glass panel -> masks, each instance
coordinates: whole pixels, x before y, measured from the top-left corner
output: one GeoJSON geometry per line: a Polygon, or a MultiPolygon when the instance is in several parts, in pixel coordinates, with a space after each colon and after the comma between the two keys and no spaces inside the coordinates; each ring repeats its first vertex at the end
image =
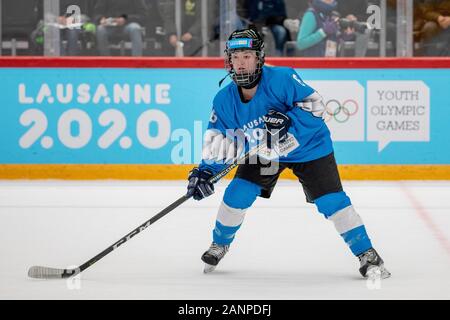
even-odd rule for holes
{"type": "Polygon", "coordinates": [[[60,56],[60,31],[63,25],[63,23],[60,18],[59,0],[44,0],[44,19],[45,27],[43,28],[44,44],[44,56],[60,56]]]}
{"type": "Polygon", "coordinates": [[[1,34],[1,54],[6,55],[93,56],[100,55],[125,56],[220,56],[223,52],[225,41],[233,29],[254,25],[265,39],[267,56],[286,56],[297,57],[320,56],[343,57],[412,56],[450,56],[450,0],[444,0],[218,0],[0,0],[1,6],[0,26],[1,34]]]}

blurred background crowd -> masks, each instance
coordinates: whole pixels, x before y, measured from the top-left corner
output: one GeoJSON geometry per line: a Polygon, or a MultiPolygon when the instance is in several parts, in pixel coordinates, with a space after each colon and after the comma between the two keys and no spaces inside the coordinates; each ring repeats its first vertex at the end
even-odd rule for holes
{"type": "Polygon", "coordinates": [[[267,56],[311,57],[443,56],[450,56],[450,0],[0,0],[1,55],[96,56],[217,56],[223,53],[225,36],[235,29],[253,25],[257,27],[265,39],[267,56]]]}

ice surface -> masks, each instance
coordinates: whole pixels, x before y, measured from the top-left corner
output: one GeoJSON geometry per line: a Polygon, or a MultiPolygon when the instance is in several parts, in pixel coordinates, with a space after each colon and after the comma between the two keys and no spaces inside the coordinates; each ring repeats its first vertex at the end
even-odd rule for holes
{"type": "Polygon", "coordinates": [[[27,278],[27,269],[34,264],[58,268],[73,267],[86,261],[147,220],[184,193],[186,183],[182,181],[133,182],[127,181],[78,182],[44,181],[0,181],[0,299],[294,299],[450,299],[450,249],[450,182],[426,181],[376,182],[370,181],[344,181],[344,187],[364,221],[375,248],[381,254],[392,277],[381,282],[364,280],[358,273],[358,262],[335,230],[333,224],[322,217],[311,204],[307,204],[300,185],[291,181],[280,181],[270,200],[258,199],[248,212],[244,223],[228,253],[214,273],[204,274],[200,255],[209,247],[217,208],[221,200],[227,182],[219,182],[215,195],[200,202],[190,200],[154,224],[72,280],[38,280],[27,278]]]}

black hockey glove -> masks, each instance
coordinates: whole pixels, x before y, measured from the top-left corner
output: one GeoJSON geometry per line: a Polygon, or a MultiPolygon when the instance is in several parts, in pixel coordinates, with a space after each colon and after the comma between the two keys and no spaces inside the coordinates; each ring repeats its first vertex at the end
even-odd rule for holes
{"type": "Polygon", "coordinates": [[[190,197],[191,195],[196,200],[200,200],[209,196],[214,193],[214,185],[207,180],[214,175],[206,170],[201,170],[197,167],[190,171],[188,179],[189,182],[187,188],[187,192],[186,196],[190,197]]]}
{"type": "Polygon", "coordinates": [[[271,150],[272,146],[278,142],[283,142],[287,137],[288,130],[291,124],[290,118],[286,115],[278,111],[274,110],[270,110],[269,113],[263,116],[264,124],[266,131],[266,135],[267,147],[271,150]]]}

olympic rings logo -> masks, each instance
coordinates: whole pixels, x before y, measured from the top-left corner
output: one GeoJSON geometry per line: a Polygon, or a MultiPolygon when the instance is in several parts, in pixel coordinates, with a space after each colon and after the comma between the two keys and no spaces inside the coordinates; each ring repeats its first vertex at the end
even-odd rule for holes
{"type": "Polygon", "coordinates": [[[327,122],[334,118],[335,121],[339,123],[344,123],[348,121],[350,117],[354,115],[358,112],[359,106],[357,102],[353,99],[349,99],[345,100],[342,104],[336,99],[330,99],[325,105],[324,119],[326,123],[327,122]]]}

